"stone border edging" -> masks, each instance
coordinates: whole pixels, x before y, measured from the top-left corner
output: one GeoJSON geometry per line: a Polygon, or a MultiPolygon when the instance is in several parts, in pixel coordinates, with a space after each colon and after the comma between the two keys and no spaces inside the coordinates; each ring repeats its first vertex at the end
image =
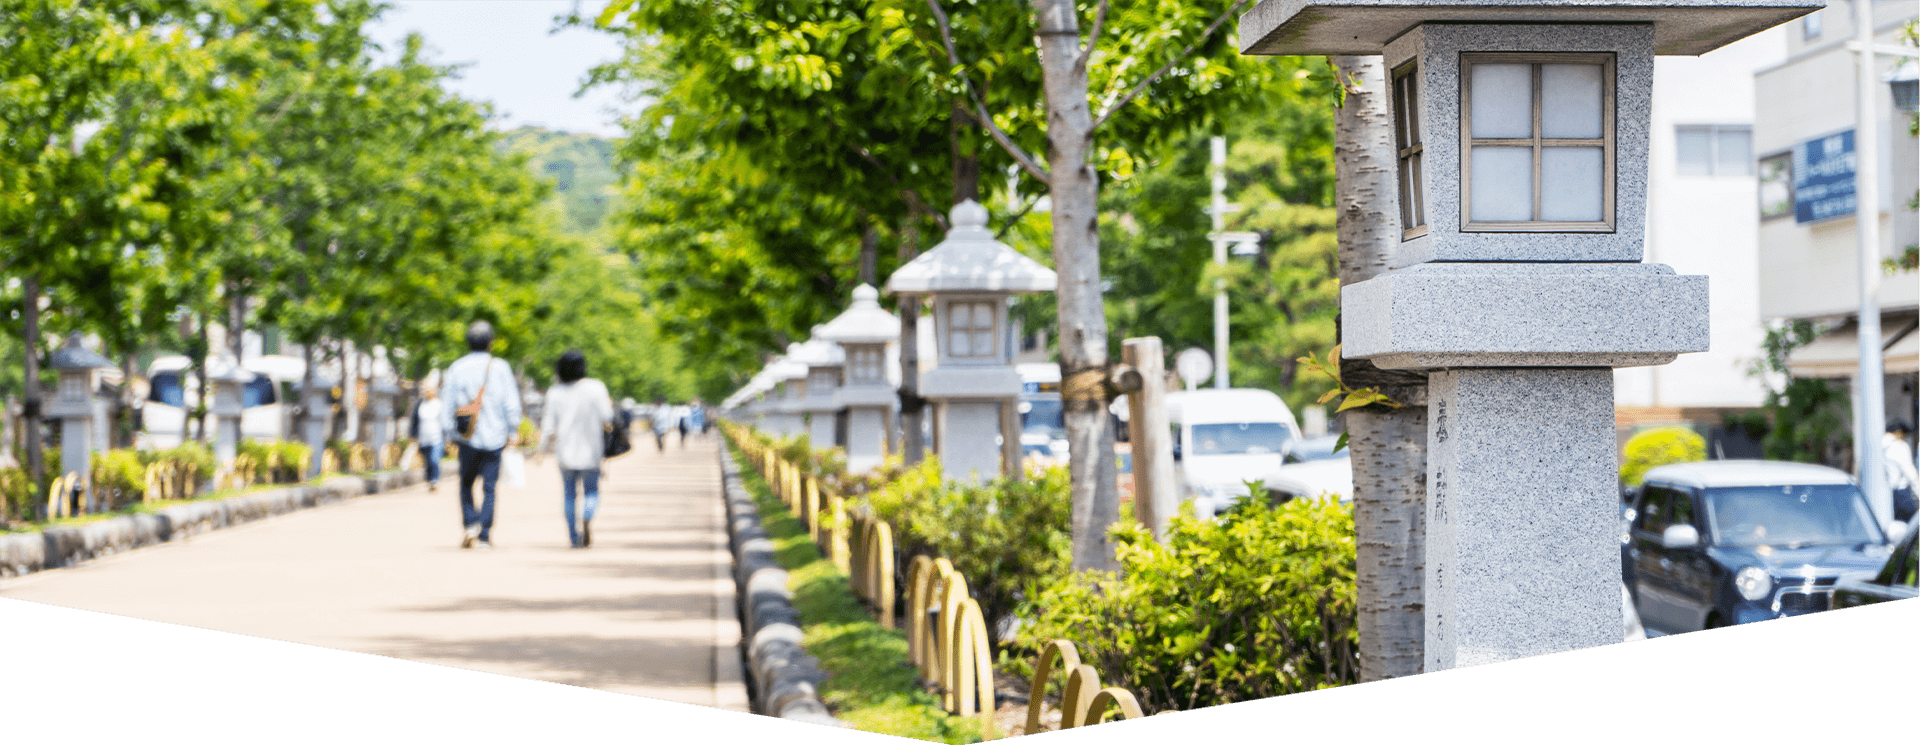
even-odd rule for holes
{"type": "Polygon", "coordinates": [[[152,513],[125,515],[80,526],[46,528],[41,532],[0,535],[0,579],[11,578],[55,568],[68,567],[108,555],[192,537],[199,534],[359,496],[394,490],[424,481],[422,468],[360,476],[335,476],[315,485],[296,485],[228,498],[170,506],[152,513]]]}
{"type": "Polygon", "coordinates": [[[803,634],[798,613],[792,605],[787,573],[775,560],[771,538],[761,523],[757,507],[741,481],[741,467],[724,446],[721,455],[729,546],[734,559],[733,578],[741,601],[735,605],[739,609],[752,710],[758,714],[831,726],[848,726],[832,716],[815,688],[827,676],[818,668],[818,659],[806,653],[801,644],[803,634]]]}

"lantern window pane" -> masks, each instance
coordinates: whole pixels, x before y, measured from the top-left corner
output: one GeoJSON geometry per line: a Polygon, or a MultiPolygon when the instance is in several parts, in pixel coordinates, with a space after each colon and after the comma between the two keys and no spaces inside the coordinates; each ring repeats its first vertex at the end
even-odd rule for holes
{"type": "Polygon", "coordinates": [[[1418,104],[1417,64],[1409,63],[1394,72],[1393,84],[1392,113],[1395,123],[1401,220],[1404,240],[1425,235],[1424,196],[1421,168],[1424,147],[1419,125],[1418,104]]]}
{"type": "Polygon", "coordinates": [[[1599,138],[1602,134],[1602,68],[1596,64],[1544,64],[1541,69],[1542,113],[1542,135],[1546,138],[1599,138]]]}
{"type": "Polygon", "coordinates": [[[989,358],[997,356],[994,341],[996,330],[996,310],[992,302],[955,301],[948,305],[948,354],[956,358],[989,358]]]}
{"type": "Polygon", "coordinates": [[[1600,147],[1550,147],[1542,149],[1541,219],[1549,221],[1578,222],[1600,221],[1603,211],[1603,195],[1600,188],[1602,181],[1603,153],[1600,147]]]}
{"type": "Polygon", "coordinates": [[[1472,197],[1471,214],[1474,221],[1524,221],[1532,218],[1532,150],[1524,147],[1480,146],[1472,149],[1472,197]]]}
{"type": "Polygon", "coordinates": [[[1525,64],[1477,64],[1472,66],[1472,100],[1473,119],[1471,131],[1473,138],[1523,138],[1532,136],[1532,66],[1525,64]]]}

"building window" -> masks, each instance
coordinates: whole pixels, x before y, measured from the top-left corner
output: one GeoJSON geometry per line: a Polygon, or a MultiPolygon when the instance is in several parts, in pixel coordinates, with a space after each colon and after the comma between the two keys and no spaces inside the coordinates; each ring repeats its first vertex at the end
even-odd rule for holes
{"type": "Polygon", "coordinates": [[[1792,153],[1788,152],[1767,157],[1759,161],[1758,172],[1760,217],[1766,219],[1791,216],[1795,214],[1794,194],[1792,175],[1792,153]]]}
{"type": "Polygon", "coordinates": [[[1423,148],[1418,116],[1416,63],[1409,63],[1394,72],[1393,99],[1393,111],[1396,137],[1400,207],[1404,241],[1427,233],[1424,211],[1424,194],[1421,181],[1423,148]]]}
{"type": "Polygon", "coordinates": [[[1611,232],[1614,227],[1614,60],[1613,53],[1474,53],[1462,55],[1462,142],[1463,232],[1611,232]]]}
{"type": "Polygon", "coordinates": [[[949,356],[958,359],[981,360],[998,358],[998,351],[994,342],[996,323],[996,303],[988,301],[956,301],[949,304],[947,312],[949,356]]]}
{"type": "Polygon", "coordinates": [[[1751,126],[1680,125],[1676,127],[1676,173],[1683,176],[1753,176],[1751,126]]]}
{"type": "Polygon", "coordinates": [[[1811,41],[1816,39],[1822,34],[1822,11],[1816,9],[1814,12],[1802,17],[1803,41],[1811,41]]]}

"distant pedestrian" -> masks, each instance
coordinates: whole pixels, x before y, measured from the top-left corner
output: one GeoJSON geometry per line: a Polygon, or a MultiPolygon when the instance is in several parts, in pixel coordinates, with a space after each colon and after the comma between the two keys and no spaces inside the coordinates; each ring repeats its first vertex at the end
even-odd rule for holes
{"type": "Polygon", "coordinates": [[[707,419],[704,405],[697,396],[690,405],[690,412],[691,426],[698,429],[703,437],[707,435],[711,423],[707,419]]]}
{"type": "Polygon", "coordinates": [[[417,424],[416,441],[423,460],[426,477],[430,492],[436,491],[446,444],[446,431],[443,425],[444,408],[436,389],[429,387],[422,389],[423,401],[419,404],[416,414],[417,424]]]}
{"type": "Polygon", "coordinates": [[[673,408],[669,405],[664,397],[656,397],[655,403],[651,416],[651,425],[655,435],[657,447],[660,452],[664,452],[666,434],[673,429],[673,408]]]}
{"type": "Polygon", "coordinates": [[[1914,452],[1910,443],[1914,427],[1903,419],[1894,419],[1887,427],[1882,444],[1888,483],[1893,499],[1893,519],[1911,523],[1916,512],[1920,512],[1920,499],[1915,496],[1917,483],[1914,452]]]}
{"type": "Polygon", "coordinates": [[[475,321],[468,329],[465,338],[471,352],[452,364],[444,373],[441,393],[443,426],[460,446],[458,454],[461,508],[465,533],[460,547],[492,549],[490,538],[502,450],[518,442],[517,427],[523,414],[511,366],[489,354],[495,333],[486,321],[475,321]],[[475,480],[482,481],[484,499],[476,511],[472,494],[475,480]]]}
{"type": "Polygon", "coordinates": [[[674,406],[674,415],[675,423],[680,435],[680,445],[685,448],[687,435],[692,425],[690,406],[674,406]]]}
{"type": "Polygon", "coordinates": [[[604,428],[616,421],[615,409],[605,386],[601,381],[586,377],[586,360],[578,349],[563,354],[556,363],[557,384],[548,390],[540,433],[540,451],[554,453],[561,472],[564,498],[563,507],[571,544],[574,548],[585,548],[591,544],[590,522],[598,509],[601,469],[605,448],[604,428]],[[581,509],[575,512],[577,485],[583,493],[581,509]]]}

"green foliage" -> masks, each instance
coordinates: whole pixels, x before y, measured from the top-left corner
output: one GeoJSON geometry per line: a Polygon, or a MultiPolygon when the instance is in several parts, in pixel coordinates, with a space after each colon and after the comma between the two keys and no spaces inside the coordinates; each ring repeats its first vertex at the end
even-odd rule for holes
{"type": "Polygon", "coordinates": [[[148,462],[182,464],[187,466],[194,479],[203,483],[211,479],[217,469],[218,464],[211,447],[204,443],[193,441],[189,441],[173,448],[154,452],[148,462]]]}
{"type": "Polygon", "coordinates": [[[5,509],[0,514],[0,523],[6,523],[29,517],[33,514],[37,500],[43,496],[43,489],[37,488],[24,468],[0,468],[0,508],[5,509]]]}
{"type": "Polygon", "coordinates": [[[1690,429],[1682,427],[1663,427],[1640,432],[1626,442],[1619,474],[1622,485],[1633,486],[1640,484],[1646,472],[1656,467],[1669,464],[1704,461],[1706,457],[1706,440],[1690,429]]]}
{"type": "Polygon", "coordinates": [[[1770,378],[1789,375],[1785,360],[1791,351],[1812,342],[1822,331],[1807,320],[1793,320],[1771,326],[1763,342],[1762,356],[1749,367],[1749,374],[1768,382],[1768,394],[1763,404],[1764,420],[1747,423],[1749,428],[1763,432],[1762,445],[1766,458],[1824,464],[1839,467],[1847,466],[1852,443],[1851,422],[1851,399],[1843,383],[1823,379],[1786,377],[1785,385],[1776,389],[1770,378]]]}
{"type": "Polygon", "coordinates": [[[1148,713],[1189,709],[1358,683],[1354,529],[1351,511],[1334,500],[1296,499],[1275,509],[1255,500],[1222,522],[1174,518],[1162,547],[1137,523],[1114,527],[1122,573],[1119,577],[1090,573],[1053,585],[1035,599],[1036,617],[1020,634],[1029,657],[1053,638],[1075,640],[1085,660],[1102,673],[1103,682],[1132,690],[1148,713]]]}
{"type": "Polygon", "coordinates": [[[150,459],[140,452],[128,449],[114,449],[92,453],[91,459],[92,481],[97,499],[104,503],[110,511],[139,501],[146,490],[146,473],[150,459]]]}
{"type": "Polygon", "coordinates": [[[582,242],[601,253],[613,248],[609,219],[620,203],[619,174],[614,165],[616,146],[612,141],[589,135],[552,131],[537,127],[525,126],[503,133],[498,145],[502,152],[525,155],[528,167],[542,180],[550,180],[552,187],[546,206],[557,213],[560,229],[566,236],[582,242]]]}

